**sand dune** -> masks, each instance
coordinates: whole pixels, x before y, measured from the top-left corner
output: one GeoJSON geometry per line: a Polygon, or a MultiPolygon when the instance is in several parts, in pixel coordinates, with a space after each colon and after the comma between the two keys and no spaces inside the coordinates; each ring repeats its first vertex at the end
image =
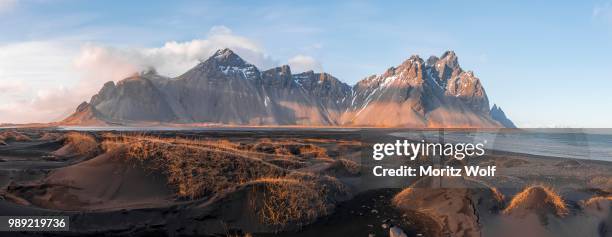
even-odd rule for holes
{"type": "Polygon", "coordinates": [[[63,158],[77,157],[85,158],[89,158],[94,156],[100,153],[100,148],[98,143],[94,137],[88,134],[84,133],[71,132],[63,136],[63,141],[64,145],[59,149],[51,153],[52,155],[63,158]]]}
{"type": "Polygon", "coordinates": [[[11,142],[0,148],[0,211],[11,214],[38,213],[71,215],[74,235],[87,235],[110,231],[119,235],[242,235],[253,232],[255,236],[355,236],[373,234],[384,237],[393,228],[400,228],[409,236],[499,236],[504,237],[581,236],[598,237],[610,235],[610,165],[604,162],[580,161],[581,165],[569,168],[557,164],[572,164],[558,158],[499,153],[483,158],[443,162],[451,166],[499,164],[500,174],[493,178],[423,178],[404,189],[363,188],[360,184],[365,164],[360,164],[361,145],[354,135],[327,135],[289,132],[207,131],[124,133],[113,132],[87,133],[16,131],[32,139],[26,142],[11,142]],[[558,191],[542,186],[525,186],[534,183],[544,183],[558,191]],[[60,151],[66,156],[53,158],[47,156],[60,151]]]}
{"type": "Polygon", "coordinates": [[[534,213],[540,216],[544,217],[548,215],[554,215],[560,217],[564,216],[568,214],[568,209],[562,198],[554,191],[548,187],[538,185],[526,188],[525,190],[515,196],[512,200],[509,205],[504,211],[505,214],[510,215],[523,216],[530,213],[534,213]]]}
{"type": "Polygon", "coordinates": [[[147,173],[140,169],[124,165],[116,159],[117,153],[106,153],[92,159],[70,166],[52,171],[46,178],[39,183],[16,187],[9,187],[8,191],[25,199],[37,206],[53,209],[64,210],[89,210],[112,209],[156,206],[168,204],[172,199],[173,191],[169,189],[164,178],[158,175],[147,173]]]}
{"type": "Polygon", "coordinates": [[[496,189],[492,188],[481,182],[460,177],[446,178],[439,180],[428,177],[420,180],[410,187],[405,189],[396,195],[393,199],[393,203],[398,209],[406,211],[417,211],[429,215],[436,220],[444,231],[449,232],[454,236],[481,236],[481,225],[487,221],[488,217],[500,211],[503,206],[503,197],[496,189]]]}
{"type": "Polygon", "coordinates": [[[33,140],[30,137],[23,133],[11,130],[0,130],[0,145],[7,145],[8,142],[16,141],[19,142],[25,142],[33,140]]]}

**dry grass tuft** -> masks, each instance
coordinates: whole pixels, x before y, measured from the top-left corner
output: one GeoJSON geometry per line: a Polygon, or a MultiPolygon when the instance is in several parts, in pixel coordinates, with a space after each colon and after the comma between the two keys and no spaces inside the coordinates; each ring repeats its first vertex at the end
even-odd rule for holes
{"type": "MultiPolygon", "coordinates": [[[[263,139],[253,144],[234,143],[226,140],[200,140],[176,138],[164,138],[136,135],[127,136],[123,135],[103,134],[102,148],[107,152],[120,151],[116,159],[139,166],[151,172],[159,172],[165,176],[169,185],[174,188],[178,197],[194,199],[234,193],[241,186],[247,192],[250,208],[260,222],[278,230],[288,226],[301,226],[314,222],[317,218],[328,214],[333,210],[335,203],[348,197],[349,191],[338,179],[329,176],[290,171],[307,165],[304,157],[310,154],[321,155],[321,149],[294,142],[274,142],[263,139]]],[[[357,164],[346,160],[342,160],[337,163],[351,171],[359,171],[357,164]]]]}
{"type": "Polygon", "coordinates": [[[60,156],[74,155],[91,156],[96,154],[99,150],[98,143],[94,137],[86,133],[72,132],[65,135],[64,147],[63,147],[53,153],[60,156]]]}
{"type": "Polygon", "coordinates": [[[495,200],[501,203],[503,203],[505,199],[505,197],[498,189],[494,187],[490,187],[490,189],[492,192],[495,200]]]}
{"type": "Polygon", "coordinates": [[[560,217],[567,215],[569,211],[563,199],[553,190],[549,187],[541,185],[533,185],[535,186],[528,187],[514,197],[507,208],[503,212],[506,214],[517,212],[529,211],[533,211],[539,214],[551,213],[560,217]]]}
{"type": "Polygon", "coordinates": [[[333,167],[337,169],[347,171],[350,175],[355,175],[359,174],[361,169],[361,165],[351,160],[341,158],[336,160],[335,160],[333,164],[333,167]]]}
{"type": "Polygon", "coordinates": [[[296,156],[302,158],[308,159],[319,158],[328,158],[327,152],[325,148],[311,144],[306,144],[294,141],[273,141],[270,139],[260,139],[258,142],[252,145],[248,144],[246,148],[252,151],[283,156],[296,156]]]}
{"type": "Polygon", "coordinates": [[[282,148],[280,147],[279,143],[273,143],[268,139],[260,139],[264,142],[259,142],[252,144],[235,143],[228,140],[208,139],[191,139],[175,137],[176,138],[165,138],[141,135],[116,135],[111,133],[107,133],[102,135],[105,141],[110,141],[118,143],[127,143],[140,140],[155,141],[179,145],[185,145],[210,149],[228,152],[240,155],[264,160],[277,159],[294,159],[299,157],[291,153],[286,147],[282,148]]]}
{"type": "Polygon", "coordinates": [[[415,192],[415,188],[408,187],[408,188],[403,189],[403,190],[395,195],[392,199],[392,204],[397,207],[402,207],[404,203],[405,200],[407,200],[409,199],[405,197],[409,197],[415,192]]]}
{"type": "Polygon", "coordinates": [[[598,203],[605,202],[612,202],[612,196],[600,196],[596,197],[593,197],[584,202],[585,206],[590,206],[594,205],[598,203]]]}
{"type": "Polygon", "coordinates": [[[261,200],[251,203],[252,207],[259,216],[259,220],[264,224],[281,229],[289,224],[294,225],[301,226],[309,224],[315,221],[318,217],[326,215],[332,211],[335,204],[344,197],[348,195],[346,187],[335,178],[327,176],[318,176],[307,173],[298,173],[296,172],[282,178],[264,178],[256,180],[250,183],[254,187],[252,195],[261,195],[262,199],[252,198],[250,200],[261,200]]]}
{"type": "Polygon", "coordinates": [[[581,202],[583,209],[584,212],[590,214],[588,215],[593,215],[601,217],[603,219],[609,219],[610,215],[611,212],[612,214],[612,196],[596,196],[598,197],[593,197],[585,201],[581,202]]]}
{"type": "Polygon", "coordinates": [[[216,193],[220,193],[234,187],[239,184],[263,177],[279,177],[286,174],[285,170],[261,160],[226,151],[222,149],[213,149],[206,146],[197,146],[202,144],[189,145],[189,142],[181,141],[174,143],[173,139],[168,140],[142,137],[134,138],[122,137],[127,141],[103,141],[103,147],[106,151],[118,149],[124,149],[120,158],[135,165],[139,165],[150,171],[163,173],[167,178],[170,185],[175,188],[179,197],[193,199],[216,193]]]}

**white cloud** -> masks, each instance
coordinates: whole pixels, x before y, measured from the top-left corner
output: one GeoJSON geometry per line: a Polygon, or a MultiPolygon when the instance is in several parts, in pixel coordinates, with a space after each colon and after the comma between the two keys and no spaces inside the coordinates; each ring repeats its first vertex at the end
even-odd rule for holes
{"type": "Polygon", "coordinates": [[[14,8],[17,3],[17,0],[0,0],[0,13],[2,13],[10,10],[14,8]]]}
{"type": "Polygon", "coordinates": [[[18,99],[0,104],[0,123],[8,122],[11,123],[20,123],[43,122],[57,121],[65,117],[75,110],[75,106],[79,103],[83,101],[82,98],[86,98],[85,92],[81,92],[77,89],[60,86],[55,88],[42,89],[34,92],[33,97],[28,99],[18,99]]]}
{"type": "Polygon", "coordinates": [[[66,45],[75,45],[59,42],[30,42],[0,45],[0,91],[21,89],[21,93],[17,94],[0,93],[0,123],[5,122],[21,123],[30,122],[47,122],[56,120],[73,111],[80,102],[87,100],[100,89],[105,81],[117,81],[134,73],[154,67],[160,74],[173,77],[179,75],[196,65],[201,59],[205,59],[221,48],[230,48],[246,60],[262,69],[266,69],[279,64],[264,53],[264,49],[250,39],[236,35],[228,28],[223,26],[217,26],[212,28],[206,38],[182,42],[171,41],[158,48],[121,48],[89,43],[85,43],[72,49],[66,45]]]}
{"type": "Polygon", "coordinates": [[[158,48],[142,48],[138,49],[130,48],[118,48],[95,45],[86,45],[76,63],[79,68],[102,70],[121,68],[119,71],[130,71],[134,72],[151,68],[155,68],[160,74],[170,76],[178,76],[194,66],[201,60],[207,58],[220,48],[229,48],[233,50],[247,61],[262,69],[266,69],[277,65],[277,63],[264,53],[264,50],[250,39],[232,34],[231,30],[223,26],[215,26],[210,31],[207,39],[197,39],[185,42],[181,42],[171,41],[158,48]]]}
{"type": "Polygon", "coordinates": [[[68,48],[57,42],[35,42],[16,43],[5,45],[0,45],[0,122],[27,122],[50,121],[66,110],[68,106],[74,106],[73,102],[80,90],[69,91],[57,89],[71,87],[77,84],[79,75],[72,66],[73,58],[78,55],[78,50],[68,48]],[[56,107],[45,106],[51,101],[44,101],[51,94],[56,94],[63,97],[54,102],[63,103],[56,107]]]}
{"type": "Polygon", "coordinates": [[[295,56],[288,60],[288,63],[293,73],[304,72],[310,70],[316,71],[319,72],[323,71],[322,64],[312,57],[303,55],[300,54],[295,56]]]}

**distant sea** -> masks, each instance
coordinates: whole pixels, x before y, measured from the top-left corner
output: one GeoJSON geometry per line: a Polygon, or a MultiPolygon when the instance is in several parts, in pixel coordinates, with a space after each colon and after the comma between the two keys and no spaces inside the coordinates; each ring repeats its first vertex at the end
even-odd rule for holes
{"type": "Polygon", "coordinates": [[[471,130],[465,131],[449,130],[439,131],[430,131],[401,132],[393,133],[391,135],[413,140],[425,140],[431,142],[439,142],[441,137],[444,142],[459,143],[484,143],[487,149],[527,154],[557,157],[567,158],[597,160],[612,161],[612,129],[512,129],[514,130],[482,131],[471,130]]]}
{"type": "MultiPolygon", "coordinates": [[[[511,129],[491,130],[465,129],[467,130],[449,129],[403,130],[387,129],[391,135],[417,141],[424,140],[431,142],[437,142],[441,141],[455,143],[484,143],[486,149],[536,155],[567,158],[612,161],[612,129],[563,129],[552,128],[548,129],[511,129]]],[[[350,133],[361,133],[361,129],[355,128],[301,128],[279,127],[201,127],[197,128],[189,127],[60,127],[61,130],[98,131],[106,131],[110,130],[119,131],[236,131],[278,131],[282,130],[301,131],[338,131],[350,133]]]]}

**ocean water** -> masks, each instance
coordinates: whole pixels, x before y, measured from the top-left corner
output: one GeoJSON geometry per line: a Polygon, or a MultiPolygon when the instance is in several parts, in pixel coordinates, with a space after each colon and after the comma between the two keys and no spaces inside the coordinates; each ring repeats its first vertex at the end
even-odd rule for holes
{"type": "Polygon", "coordinates": [[[511,130],[496,130],[498,131],[484,130],[480,131],[472,130],[462,131],[454,130],[395,132],[390,135],[413,140],[425,140],[429,142],[476,143],[484,143],[486,149],[528,154],[568,158],[596,160],[612,161],[612,129],[513,129],[511,130]]]}

